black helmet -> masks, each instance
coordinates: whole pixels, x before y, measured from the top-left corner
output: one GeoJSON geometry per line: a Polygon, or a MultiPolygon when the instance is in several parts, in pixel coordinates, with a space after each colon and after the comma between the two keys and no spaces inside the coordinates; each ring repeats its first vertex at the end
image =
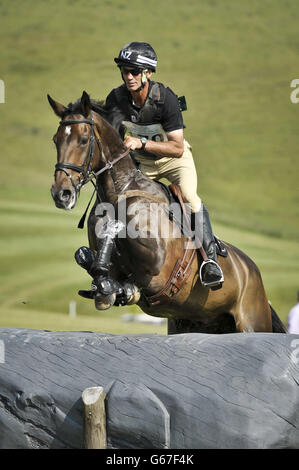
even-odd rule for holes
{"type": "Polygon", "coordinates": [[[131,42],[123,47],[120,52],[118,58],[114,58],[114,60],[119,67],[123,66],[123,65],[139,67],[141,69],[150,69],[155,72],[157,64],[157,56],[154,50],[150,44],[142,42],[131,42]]]}

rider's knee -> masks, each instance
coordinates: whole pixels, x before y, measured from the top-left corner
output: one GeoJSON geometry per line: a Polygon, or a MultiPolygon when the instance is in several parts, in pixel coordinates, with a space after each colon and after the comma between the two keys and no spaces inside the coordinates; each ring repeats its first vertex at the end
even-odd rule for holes
{"type": "Polygon", "coordinates": [[[185,203],[189,203],[191,212],[199,212],[201,209],[202,203],[201,199],[197,194],[197,193],[193,191],[189,188],[185,188],[181,187],[182,193],[185,203]]]}

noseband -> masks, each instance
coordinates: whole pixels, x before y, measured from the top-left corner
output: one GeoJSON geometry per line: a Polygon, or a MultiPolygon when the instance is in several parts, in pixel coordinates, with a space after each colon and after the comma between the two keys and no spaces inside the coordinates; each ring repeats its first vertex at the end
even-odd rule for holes
{"type": "Polygon", "coordinates": [[[60,125],[65,126],[74,124],[85,123],[91,125],[91,132],[90,141],[85,160],[82,166],[70,163],[64,162],[59,162],[55,165],[55,169],[54,178],[56,175],[57,171],[63,171],[71,181],[72,184],[77,193],[85,183],[90,180],[90,175],[93,173],[92,168],[94,153],[95,140],[96,141],[100,151],[102,154],[101,144],[99,140],[95,134],[94,127],[95,121],[86,119],[81,119],[77,120],[72,120],[60,121],[60,125]],[[71,170],[75,171],[84,177],[76,185],[71,174],[66,170],[71,170]]]}

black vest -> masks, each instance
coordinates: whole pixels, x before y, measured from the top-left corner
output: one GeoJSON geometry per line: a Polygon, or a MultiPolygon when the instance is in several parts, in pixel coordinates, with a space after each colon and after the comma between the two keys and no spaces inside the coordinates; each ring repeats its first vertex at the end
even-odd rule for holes
{"type": "Polygon", "coordinates": [[[150,82],[150,88],[148,96],[143,107],[139,109],[132,105],[131,96],[124,84],[113,90],[115,99],[117,104],[117,108],[111,111],[114,116],[112,116],[113,124],[123,138],[124,131],[121,125],[121,121],[130,121],[137,124],[146,125],[158,123],[161,123],[163,105],[165,101],[166,87],[162,83],[156,82],[150,82]]]}

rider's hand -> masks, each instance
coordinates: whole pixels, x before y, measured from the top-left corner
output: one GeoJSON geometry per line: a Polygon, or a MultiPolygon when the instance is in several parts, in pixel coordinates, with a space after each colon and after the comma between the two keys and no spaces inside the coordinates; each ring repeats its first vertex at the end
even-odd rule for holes
{"type": "Polygon", "coordinates": [[[132,149],[130,150],[140,149],[142,148],[142,144],[140,139],[135,137],[130,136],[126,136],[124,140],[124,145],[125,143],[126,147],[132,149]]]}

